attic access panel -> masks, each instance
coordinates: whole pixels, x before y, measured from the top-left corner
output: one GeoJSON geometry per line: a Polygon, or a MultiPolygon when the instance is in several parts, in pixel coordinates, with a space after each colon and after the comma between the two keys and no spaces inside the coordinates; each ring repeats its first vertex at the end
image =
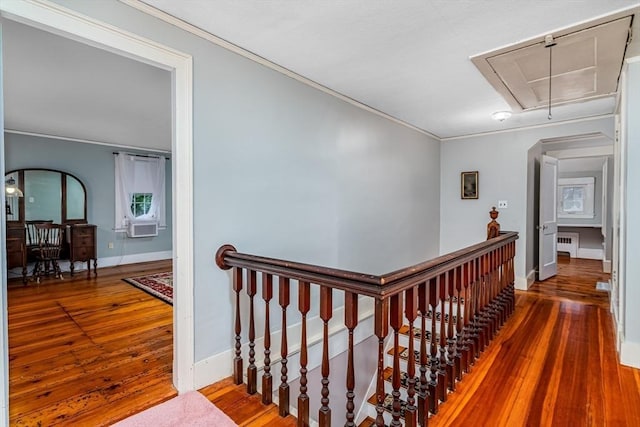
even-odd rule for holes
{"type": "MultiPolygon", "coordinates": [[[[618,19],[575,31],[554,35],[554,40],[557,44],[552,48],[552,84],[551,101],[554,105],[607,96],[616,93],[632,20],[632,16],[626,16],[618,19]]],[[[472,60],[487,79],[515,110],[529,110],[547,106],[549,95],[549,48],[545,47],[543,38],[534,43],[529,42],[514,48],[491,52],[472,58],[472,60]]]]}

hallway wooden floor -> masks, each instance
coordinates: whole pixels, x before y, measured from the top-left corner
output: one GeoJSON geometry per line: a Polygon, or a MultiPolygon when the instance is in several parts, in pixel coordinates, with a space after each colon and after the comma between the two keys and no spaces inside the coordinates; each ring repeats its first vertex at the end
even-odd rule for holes
{"type": "MultiPolygon", "coordinates": [[[[98,278],[86,280],[84,274],[61,281],[55,280],[23,287],[19,282],[10,284],[8,295],[9,321],[10,416],[11,426],[105,426],[175,396],[176,392],[171,383],[172,349],[172,307],[126,284],[120,279],[134,274],[167,270],[167,265],[152,264],[135,266],[100,270],[98,278]]],[[[515,426],[640,426],[640,370],[619,366],[613,343],[613,333],[606,292],[595,291],[595,281],[608,279],[596,261],[566,260],[561,264],[558,276],[543,283],[536,283],[529,292],[517,292],[517,311],[506,324],[447,401],[430,421],[430,426],[510,427],[515,426]]],[[[226,380],[200,390],[241,426],[294,426],[293,419],[279,419],[274,407],[262,408],[258,396],[246,396],[242,388],[226,380]]],[[[340,396],[331,396],[332,405],[339,406],[343,401],[340,396]]]]}
{"type": "Polygon", "coordinates": [[[614,333],[608,307],[608,293],[595,290],[596,281],[608,280],[608,275],[601,272],[601,263],[597,261],[561,258],[558,275],[544,282],[536,282],[528,292],[517,292],[517,307],[514,314],[475,365],[471,374],[464,377],[446,403],[441,405],[439,413],[430,420],[430,427],[451,426],[505,427],[528,426],[609,426],[632,427],[640,426],[640,370],[618,365],[614,343],[614,333]]]}

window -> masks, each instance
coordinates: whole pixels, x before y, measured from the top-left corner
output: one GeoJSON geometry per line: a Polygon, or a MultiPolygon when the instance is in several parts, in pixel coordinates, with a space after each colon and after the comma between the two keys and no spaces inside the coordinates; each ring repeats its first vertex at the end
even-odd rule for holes
{"type": "Polygon", "coordinates": [[[131,212],[133,213],[133,217],[137,218],[148,214],[151,207],[151,203],[153,195],[152,193],[133,193],[131,199],[131,212]]]}
{"type": "Polygon", "coordinates": [[[143,155],[136,155],[122,152],[115,155],[115,227],[116,231],[125,231],[129,224],[138,221],[150,221],[157,222],[161,228],[166,226],[165,209],[165,165],[166,159],[163,157],[143,155]]]}
{"type": "Polygon", "coordinates": [[[594,189],[595,177],[585,177],[583,178],[562,178],[558,180],[558,218],[594,218],[594,189]]]}

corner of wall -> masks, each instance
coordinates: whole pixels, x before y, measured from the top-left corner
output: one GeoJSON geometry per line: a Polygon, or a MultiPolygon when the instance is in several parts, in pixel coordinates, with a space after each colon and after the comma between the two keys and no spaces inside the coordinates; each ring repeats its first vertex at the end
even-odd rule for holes
{"type": "Polygon", "coordinates": [[[640,343],[634,342],[624,341],[621,343],[620,354],[620,363],[624,365],[629,366],[633,368],[640,369],[640,343]]]}
{"type": "Polygon", "coordinates": [[[529,287],[529,283],[527,277],[518,277],[518,275],[515,279],[515,289],[527,291],[529,287]]]}

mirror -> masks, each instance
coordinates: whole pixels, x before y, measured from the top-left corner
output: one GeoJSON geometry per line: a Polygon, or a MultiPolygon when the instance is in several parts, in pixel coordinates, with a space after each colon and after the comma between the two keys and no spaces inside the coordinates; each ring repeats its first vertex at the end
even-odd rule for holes
{"type": "Polygon", "coordinates": [[[5,181],[10,178],[14,178],[18,187],[22,190],[24,197],[7,197],[7,214],[11,209],[11,215],[7,215],[7,221],[21,222],[39,220],[51,220],[55,223],[86,223],[86,193],[84,185],[74,176],[65,172],[45,169],[24,169],[9,172],[5,176],[5,181]]]}

